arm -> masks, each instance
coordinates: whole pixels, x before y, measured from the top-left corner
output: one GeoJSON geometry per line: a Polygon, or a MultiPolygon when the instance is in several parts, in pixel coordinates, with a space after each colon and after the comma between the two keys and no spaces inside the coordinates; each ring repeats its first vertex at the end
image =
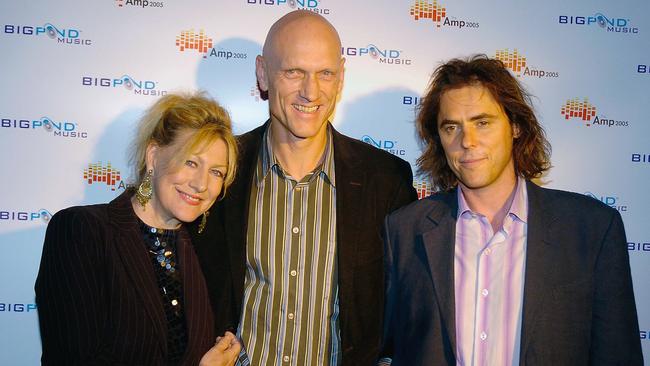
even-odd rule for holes
{"type": "Polygon", "coordinates": [[[610,221],[610,225],[604,236],[595,267],[594,284],[595,288],[592,321],[592,340],[590,350],[590,365],[643,365],[636,308],[634,296],[624,227],[619,212],[614,212],[610,221]]]}
{"type": "Polygon", "coordinates": [[[395,304],[394,297],[395,299],[394,274],[393,249],[391,245],[390,234],[389,221],[390,215],[385,220],[383,236],[384,246],[385,301],[384,314],[384,327],[381,351],[380,356],[377,366],[390,365],[392,362],[393,353],[392,326],[392,314],[395,304]]]}
{"type": "Polygon", "coordinates": [[[42,364],[85,364],[110,364],[110,360],[101,352],[103,328],[107,325],[107,302],[104,295],[104,280],[102,274],[105,269],[97,238],[98,223],[87,215],[68,209],[54,216],[50,222],[47,229],[39,271],[35,287],[43,351],[42,364]]]}

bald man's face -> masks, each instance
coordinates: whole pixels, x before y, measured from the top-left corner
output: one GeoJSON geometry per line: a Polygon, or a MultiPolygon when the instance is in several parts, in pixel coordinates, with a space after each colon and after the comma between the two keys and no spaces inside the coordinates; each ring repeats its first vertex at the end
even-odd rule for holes
{"type": "Polygon", "coordinates": [[[265,51],[264,57],[258,56],[256,67],[258,82],[262,90],[268,90],[268,98],[274,137],[286,141],[316,138],[325,136],[326,122],[334,110],[338,95],[343,83],[344,61],[341,56],[338,38],[331,29],[318,22],[303,21],[303,22],[289,24],[275,33],[269,47],[265,51]]]}

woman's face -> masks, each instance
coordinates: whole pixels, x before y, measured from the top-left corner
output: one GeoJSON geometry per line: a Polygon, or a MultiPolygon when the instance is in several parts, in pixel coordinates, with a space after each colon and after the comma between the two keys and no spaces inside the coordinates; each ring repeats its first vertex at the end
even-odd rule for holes
{"type": "Polygon", "coordinates": [[[151,144],[147,150],[147,167],[154,170],[152,181],[154,193],[150,201],[152,210],[147,216],[153,215],[152,219],[163,228],[175,228],[182,222],[192,222],[211,207],[221,192],[227,172],[228,162],[228,151],[226,143],[220,138],[208,144],[204,145],[201,151],[196,151],[181,159],[177,155],[192,135],[194,131],[181,131],[176,139],[171,145],[161,147],[151,144]]]}

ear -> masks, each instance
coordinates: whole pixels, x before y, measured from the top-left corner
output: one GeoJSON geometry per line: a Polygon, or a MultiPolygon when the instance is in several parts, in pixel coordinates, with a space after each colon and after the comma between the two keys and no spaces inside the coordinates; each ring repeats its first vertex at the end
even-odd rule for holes
{"type": "Polygon", "coordinates": [[[268,88],[269,84],[266,66],[263,56],[259,55],[256,58],[256,76],[258,85],[261,91],[268,92],[268,88]]]}
{"type": "Polygon", "coordinates": [[[145,156],[146,170],[148,171],[152,169],[155,169],[157,153],[159,148],[158,145],[153,142],[150,142],[147,147],[145,156]]]}
{"type": "Polygon", "coordinates": [[[341,59],[340,66],[339,70],[340,70],[339,82],[338,89],[337,93],[340,94],[343,88],[344,82],[345,66],[345,62],[346,60],[343,56],[341,59]]]}
{"type": "Polygon", "coordinates": [[[520,137],[520,134],[521,132],[518,124],[512,123],[512,130],[513,138],[515,139],[520,137]]]}

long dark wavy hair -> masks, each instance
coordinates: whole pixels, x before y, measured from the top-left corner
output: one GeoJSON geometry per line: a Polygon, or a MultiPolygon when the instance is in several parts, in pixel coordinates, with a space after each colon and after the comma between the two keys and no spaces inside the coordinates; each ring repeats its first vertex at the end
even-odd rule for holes
{"type": "Polygon", "coordinates": [[[418,111],[416,122],[417,131],[423,147],[423,154],[417,159],[418,174],[430,177],[435,190],[447,191],[455,187],[458,181],[448,164],[440,140],[437,121],[440,108],[441,97],[446,91],[466,86],[479,84],[486,88],[497,102],[502,106],[511,124],[517,125],[520,135],[513,141],[513,157],[516,174],[527,179],[537,178],[550,168],[550,157],[551,149],[544,132],[532,109],[531,96],[499,60],[489,58],[485,55],[474,55],[466,60],[460,59],[453,59],[437,68],[434,73],[418,111]]]}

